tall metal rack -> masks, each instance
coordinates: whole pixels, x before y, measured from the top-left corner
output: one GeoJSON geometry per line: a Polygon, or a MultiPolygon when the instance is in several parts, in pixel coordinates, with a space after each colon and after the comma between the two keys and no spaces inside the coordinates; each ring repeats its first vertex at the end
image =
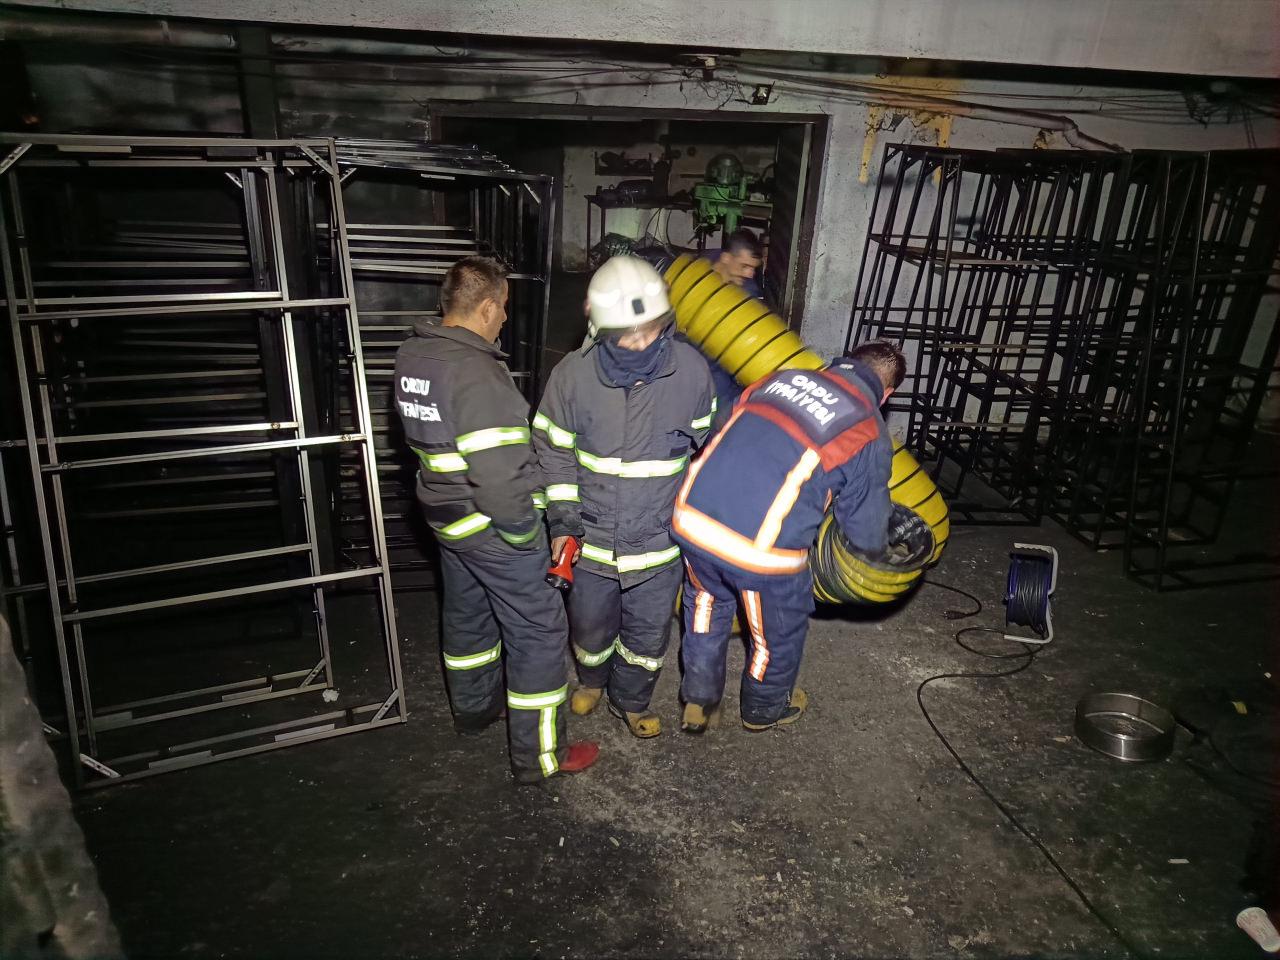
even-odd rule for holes
{"type": "MultiPolygon", "coordinates": [[[[475,147],[404,141],[339,139],[336,147],[347,206],[352,212],[349,238],[356,299],[360,306],[374,439],[392,568],[398,588],[433,588],[431,537],[419,520],[414,491],[417,464],[404,441],[398,416],[392,408],[395,353],[416,322],[432,322],[439,318],[439,288],[449,267],[461,257],[477,254],[496,257],[509,269],[509,318],[501,340],[513,378],[531,403],[536,402],[549,305],[552,240],[556,213],[553,177],[519,172],[475,147]]],[[[337,527],[343,550],[365,550],[364,519],[353,497],[349,462],[340,467],[337,527]]]]}
{"type": "Polygon", "coordinates": [[[912,359],[907,383],[890,402],[890,410],[906,414],[909,441],[934,461],[954,514],[974,520],[1023,522],[1039,518],[1039,497],[1051,448],[1047,434],[1063,381],[1075,322],[1081,313],[1089,262],[1106,235],[1102,205],[1121,166],[1118,158],[1094,154],[1056,154],[1049,158],[1017,152],[985,152],[890,144],[886,149],[851,325],[859,338],[881,337],[903,343],[912,359]]]}
{"type": "Polygon", "coordinates": [[[1221,539],[1228,501],[1243,479],[1268,475],[1245,463],[1252,426],[1276,364],[1276,310],[1264,300],[1275,275],[1280,220],[1280,151],[1109,154],[1045,151],[966,151],[914,145],[888,145],[885,152],[850,327],[850,340],[883,337],[903,344],[912,362],[908,380],[889,408],[906,418],[910,441],[925,453],[958,518],[972,522],[1037,522],[1046,513],[1094,548],[1124,547],[1128,575],[1157,590],[1280,574],[1280,553],[1247,549],[1226,560],[1204,560],[1203,549],[1221,539]]]}
{"type": "Polygon", "coordinates": [[[1280,274],[1280,151],[1223,151],[1205,154],[1136,153],[1135,168],[1154,194],[1152,241],[1145,250],[1151,297],[1138,377],[1132,466],[1123,543],[1126,572],[1137,581],[1160,591],[1280,577],[1280,553],[1253,523],[1243,533],[1255,541],[1229,554],[1211,548],[1221,540],[1233,495],[1246,480],[1263,480],[1262,503],[1272,496],[1277,464],[1247,459],[1253,424],[1275,371],[1280,339],[1274,281],[1280,274]]]}
{"type": "Polygon", "coordinates": [[[96,786],[402,722],[405,706],[362,353],[337,154],[331,140],[296,141],[0,135],[0,249],[23,434],[9,448],[25,449],[62,697],[62,731],[78,784],[96,786]],[[365,550],[330,560],[316,457],[350,450],[368,527],[365,550]],[[137,189],[139,176],[176,211],[234,203],[231,218],[135,223],[107,217],[112,190],[137,189]],[[312,352],[338,342],[349,374],[331,385],[343,398],[336,414],[324,415],[313,392],[312,352]],[[316,297],[294,244],[318,218],[325,226],[328,291],[316,297]],[[255,617],[284,617],[286,637],[227,637],[218,617],[254,606],[255,617]],[[330,605],[327,589],[355,581],[374,585],[374,601],[330,605]],[[354,638],[337,653],[329,635],[335,623],[354,638]],[[191,675],[214,675],[220,681],[190,688],[191,675]],[[297,666],[263,668],[283,657],[297,666]]]}

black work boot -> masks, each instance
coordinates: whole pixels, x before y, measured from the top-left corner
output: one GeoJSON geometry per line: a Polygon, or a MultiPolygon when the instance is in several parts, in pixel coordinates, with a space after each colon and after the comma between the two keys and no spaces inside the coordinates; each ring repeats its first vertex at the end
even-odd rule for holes
{"type": "Polygon", "coordinates": [[[788,705],[784,710],[781,716],[773,722],[764,724],[756,724],[743,720],[743,727],[753,732],[759,732],[794,723],[799,720],[807,707],[807,696],[803,690],[797,687],[790,692],[788,705]]]}

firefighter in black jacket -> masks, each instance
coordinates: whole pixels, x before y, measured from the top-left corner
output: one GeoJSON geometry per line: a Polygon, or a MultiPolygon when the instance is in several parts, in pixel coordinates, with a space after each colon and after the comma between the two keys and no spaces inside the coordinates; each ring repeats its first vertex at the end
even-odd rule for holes
{"type": "Polygon", "coordinates": [[[591,714],[607,692],[610,707],[640,739],[660,735],[662,722],[649,705],[665,657],[672,611],[682,575],[680,551],[669,535],[674,499],[691,457],[706,437],[715,412],[713,385],[704,359],[692,346],[672,340],[674,324],[665,282],[648,263],[630,256],[611,257],[592,277],[588,291],[590,341],[567,356],[553,370],[534,422],[534,444],[545,480],[553,556],[558,560],[571,537],[581,541],[576,582],[568,598],[573,647],[580,683],[569,704],[576,715],[591,714]]]}
{"type": "Polygon", "coordinates": [[[568,629],[562,598],[545,580],[549,548],[541,512],[545,505],[530,441],[527,403],[513,383],[496,340],[506,320],[507,284],[503,267],[491,258],[469,257],[458,261],[446,275],[441,294],[443,318],[439,324],[416,321],[413,334],[398,350],[395,371],[395,399],[409,445],[421,461],[416,490],[426,521],[438,539],[443,599],[443,657],[457,732],[480,732],[507,711],[511,762],[517,782],[536,783],[547,777],[585,770],[599,755],[596,743],[567,743],[564,705],[568,695],[564,653],[568,629]]]}

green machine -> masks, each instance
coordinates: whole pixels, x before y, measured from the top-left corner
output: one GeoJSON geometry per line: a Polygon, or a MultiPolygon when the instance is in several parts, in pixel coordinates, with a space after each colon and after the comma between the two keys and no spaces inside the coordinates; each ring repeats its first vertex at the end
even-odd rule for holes
{"type": "Polygon", "coordinates": [[[695,204],[698,229],[707,231],[722,224],[725,232],[730,233],[737,229],[748,194],[748,180],[741,162],[734,154],[723,153],[712,158],[708,164],[704,181],[696,185],[692,192],[695,204]]]}

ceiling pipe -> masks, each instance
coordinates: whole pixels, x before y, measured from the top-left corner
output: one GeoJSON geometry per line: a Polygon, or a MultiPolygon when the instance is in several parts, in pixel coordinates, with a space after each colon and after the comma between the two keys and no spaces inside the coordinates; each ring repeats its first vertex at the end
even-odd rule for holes
{"type": "Polygon", "coordinates": [[[8,9],[0,11],[0,41],[39,42],[87,42],[112,45],[144,45],[205,50],[236,51],[236,39],[230,30],[193,21],[144,18],[108,17],[73,14],[49,14],[8,9]]]}
{"type": "Polygon", "coordinates": [[[1096,149],[1124,153],[1123,146],[1093,137],[1082,131],[1077,123],[1067,116],[1017,108],[984,104],[933,95],[889,91],[879,85],[829,77],[813,78],[786,71],[744,67],[739,70],[778,81],[816,88],[815,94],[823,89],[848,90],[870,103],[910,110],[923,110],[1060,132],[1071,146],[1081,149],[1096,149]]]}

